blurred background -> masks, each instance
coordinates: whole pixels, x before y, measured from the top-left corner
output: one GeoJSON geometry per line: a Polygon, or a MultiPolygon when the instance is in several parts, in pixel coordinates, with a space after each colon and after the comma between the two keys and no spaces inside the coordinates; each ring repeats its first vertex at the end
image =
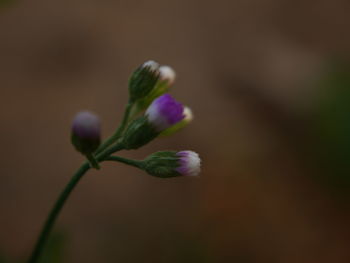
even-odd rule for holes
{"type": "Polygon", "coordinates": [[[138,151],[122,152],[123,156],[140,159],[155,151],[169,149],[180,150],[191,149],[199,152],[203,160],[201,178],[176,178],[165,180],[151,177],[134,168],[107,162],[100,172],[90,172],[74,192],[58,220],[49,245],[41,262],[140,262],[169,263],[188,262],[297,263],[350,262],[350,66],[350,2],[346,0],[228,0],[207,1],[187,0],[114,1],[110,0],[0,0],[0,159],[0,262],[24,262],[29,255],[46,216],[56,198],[83,159],[70,144],[70,124],[75,113],[83,109],[93,110],[102,117],[104,138],[111,134],[120,121],[127,98],[127,85],[130,74],[139,64],[150,59],[170,65],[176,70],[178,78],[170,93],[194,110],[195,120],[190,126],[171,137],[157,140],[138,151]]]}

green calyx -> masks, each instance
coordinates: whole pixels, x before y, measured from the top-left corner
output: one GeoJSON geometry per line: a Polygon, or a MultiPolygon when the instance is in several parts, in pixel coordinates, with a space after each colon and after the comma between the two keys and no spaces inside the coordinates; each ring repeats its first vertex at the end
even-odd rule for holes
{"type": "Polygon", "coordinates": [[[150,124],[145,116],[142,116],[130,123],[125,132],[121,143],[125,149],[129,150],[130,149],[137,149],[145,145],[157,137],[159,134],[151,124],[150,124]]]}
{"type": "Polygon", "coordinates": [[[167,81],[158,81],[155,86],[150,92],[147,96],[137,101],[134,108],[133,113],[135,115],[141,112],[147,108],[154,100],[164,94],[169,90],[170,86],[169,86],[167,81]]]}
{"type": "Polygon", "coordinates": [[[179,160],[178,156],[176,156],[177,151],[161,151],[152,154],[143,161],[143,167],[146,172],[151,175],[157,177],[163,178],[167,178],[181,176],[181,174],[180,173],[176,171],[176,169],[179,165],[178,160],[179,160]]]}
{"type": "Polygon", "coordinates": [[[71,137],[71,141],[77,151],[78,151],[85,155],[93,153],[99,147],[100,143],[100,138],[82,138],[72,133],[71,137]]]}
{"type": "Polygon", "coordinates": [[[135,102],[146,97],[153,90],[157,83],[159,78],[159,72],[156,70],[151,70],[153,69],[149,66],[143,66],[143,65],[138,68],[135,71],[132,75],[129,81],[129,90],[130,102],[135,102]]]}
{"type": "Polygon", "coordinates": [[[77,151],[81,152],[88,160],[91,166],[92,167],[96,169],[100,169],[98,162],[92,153],[96,151],[100,144],[100,138],[82,138],[72,133],[71,137],[71,141],[77,151]]]}

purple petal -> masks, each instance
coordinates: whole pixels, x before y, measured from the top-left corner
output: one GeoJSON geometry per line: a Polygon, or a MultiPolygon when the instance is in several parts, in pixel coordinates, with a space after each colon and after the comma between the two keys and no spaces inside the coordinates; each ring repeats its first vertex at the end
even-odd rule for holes
{"type": "Polygon", "coordinates": [[[97,115],[87,111],[82,111],[84,112],[79,112],[75,117],[72,124],[72,133],[81,138],[90,138],[92,139],[101,137],[100,136],[101,130],[100,125],[100,121],[97,115]]]}
{"type": "Polygon", "coordinates": [[[178,102],[168,94],[164,94],[153,101],[149,107],[146,112],[150,122],[154,124],[159,131],[163,130],[181,121],[184,117],[184,108],[182,104],[178,102]]]}

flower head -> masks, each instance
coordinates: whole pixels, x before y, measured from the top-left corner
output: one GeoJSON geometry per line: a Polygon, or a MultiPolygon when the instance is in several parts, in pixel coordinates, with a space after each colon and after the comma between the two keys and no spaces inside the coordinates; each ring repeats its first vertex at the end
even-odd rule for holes
{"type": "Polygon", "coordinates": [[[200,159],[197,153],[190,151],[182,151],[178,152],[174,151],[161,151],[152,154],[146,158],[143,162],[144,169],[151,175],[157,177],[165,178],[181,176],[197,176],[200,171],[200,159]]]}
{"type": "Polygon", "coordinates": [[[190,176],[197,176],[200,172],[200,167],[201,161],[198,154],[192,151],[181,151],[176,154],[179,158],[179,165],[177,169],[176,167],[176,171],[183,175],[190,176]]]}
{"type": "Polygon", "coordinates": [[[78,113],[75,117],[72,124],[72,142],[76,149],[81,152],[85,154],[90,153],[96,150],[100,143],[101,130],[99,117],[92,113],[87,111],[83,111],[78,113]]]}
{"type": "Polygon", "coordinates": [[[184,106],[180,103],[179,103],[173,98],[168,94],[164,94],[153,101],[151,105],[147,109],[145,114],[148,120],[155,128],[159,132],[160,132],[166,129],[179,122],[185,118],[184,111],[184,106]]]}

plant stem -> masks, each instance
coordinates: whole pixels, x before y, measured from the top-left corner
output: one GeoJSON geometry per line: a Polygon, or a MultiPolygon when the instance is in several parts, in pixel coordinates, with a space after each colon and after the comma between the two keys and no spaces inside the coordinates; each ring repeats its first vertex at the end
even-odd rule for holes
{"type": "MultiPolygon", "coordinates": [[[[73,176],[64,189],[58,198],[47,218],[38,239],[33,251],[27,263],[36,263],[38,260],[55,222],[61,210],[69,196],[81,179],[91,167],[89,163],[85,162],[77,171],[73,176]]],[[[123,149],[123,145],[117,144],[101,153],[96,157],[95,162],[97,159],[97,164],[102,161],[109,157],[109,155],[123,149]]]]}
{"type": "Polygon", "coordinates": [[[121,162],[125,164],[133,166],[138,168],[143,169],[144,166],[142,161],[130,159],[125,158],[118,156],[110,156],[105,159],[107,161],[114,161],[121,162]]]}
{"type": "Polygon", "coordinates": [[[126,106],[125,112],[123,118],[123,119],[120,125],[112,136],[107,139],[97,150],[96,153],[100,153],[103,151],[115,142],[120,138],[127,125],[129,121],[130,113],[133,106],[133,103],[129,102],[126,106]]]}

